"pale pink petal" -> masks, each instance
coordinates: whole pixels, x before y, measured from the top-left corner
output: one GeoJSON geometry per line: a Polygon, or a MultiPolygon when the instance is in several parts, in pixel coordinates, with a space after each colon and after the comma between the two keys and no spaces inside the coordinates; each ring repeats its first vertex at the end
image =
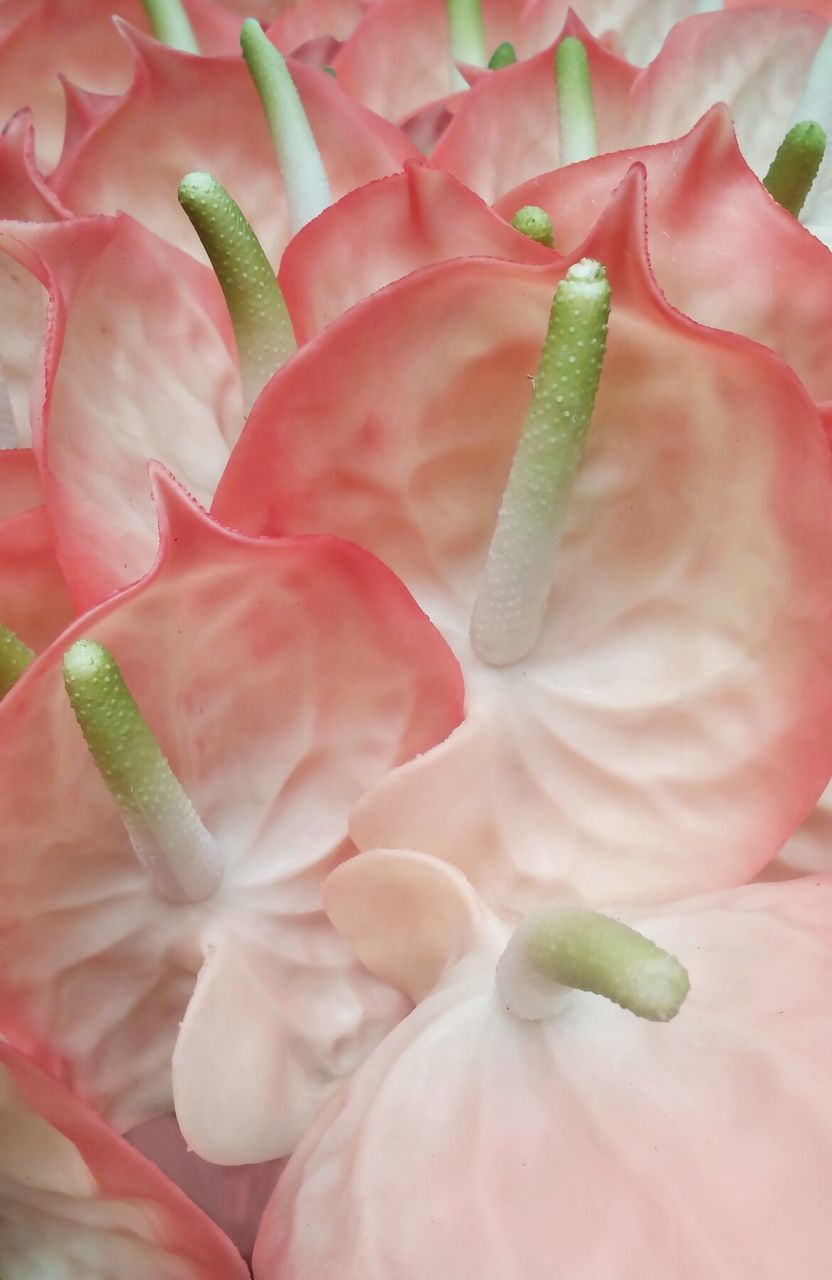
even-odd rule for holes
{"type": "Polygon", "coordinates": [[[691,129],[700,116],[717,101],[728,103],[742,152],[756,174],[763,177],[791,122],[791,114],[800,96],[811,62],[825,32],[825,23],[809,13],[774,7],[698,15],[674,27],[658,57],[640,76],[633,90],[630,108],[629,141],[639,145],[675,138],[691,129]]]}
{"type": "MultiPolygon", "coordinates": [[[[445,0],[389,0],[374,5],[339,51],[333,63],[339,82],[347,92],[388,120],[402,121],[431,101],[443,98],[460,88],[451,58],[445,0]]],[[[516,0],[482,0],[486,47],[489,55],[501,42],[512,39],[524,7],[516,0]]]]}
{"type": "MultiPolygon", "coordinates": [[[[490,203],[528,179],[559,166],[558,110],[554,70],[555,54],[554,45],[534,57],[504,69],[481,82],[468,93],[432,154],[432,162],[460,179],[490,203]]],[[[635,68],[600,45],[571,14],[562,34],[579,36],[586,46],[593,87],[599,146],[601,152],[619,149],[628,139],[627,126],[629,93],[636,74],[635,68]]]]}
{"type": "Polygon", "coordinates": [[[33,438],[31,402],[39,382],[42,394],[43,381],[42,362],[44,338],[46,332],[48,273],[42,261],[29,247],[28,239],[33,227],[23,222],[6,221],[0,224],[0,440],[5,448],[29,445],[33,438]]]}
{"type": "Polygon", "coordinates": [[[552,253],[505,224],[479,198],[451,176],[422,164],[407,164],[405,172],[362,187],[323,212],[296,235],[284,253],[279,278],[299,343],[305,342],[357,302],[420,267],[455,257],[485,256],[541,264],[553,261],[552,253]]]}
{"type": "Polygon", "coordinates": [[[221,1166],[204,1161],[187,1147],[173,1114],[145,1122],[126,1135],[128,1142],[150,1160],[229,1236],[246,1260],[250,1258],[262,1213],[285,1163],[285,1159],[238,1166],[221,1166]]]}
{"type": "MultiPolygon", "coordinates": [[[[282,1155],[295,1138],[342,1071],[351,1070],[401,1012],[400,996],[371,978],[326,924],[320,886],[326,873],[354,851],[347,837],[347,814],[359,795],[388,770],[442,739],[461,718],[460,672],[443,642],[393,575],[361,549],[330,539],[253,540],[227,532],[209,520],[162,474],[156,476],[162,533],[160,560],[146,579],[81,619],[23,677],[0,706],[0,833],[4,894],[0,910],[0,1029],[64,1070],[77,1088],[122,1129],[172,1109],[171,1056],[185,1015],[181,1058],[207,1044],[222,1049],[199,1058],[201,1100],[215,1081],[216,1091],[206,1127],[189,1115],[190,1146],[241,1163],[260,1158],[267,1132],[276,1139],[267,1156],[282,1155]],[[78,730],[61,681],[61,652],[83,635],[111,649],[176,774],[218,844],[227,873],[217,897],[198,906],[177,907],[154,895],[78,730]],[[279,979],[297,1001],[306,984],[322,987],[326,968],[344,1008],[323,1001],[291,1016],[282,1058],[275,1054],[268,1107],[261,1112],[256,1151],[243,1150],[240,1134],[252,1138],[248,1088],[229,1094],[223,1061],[247,1042],[228,1044],[226,987],[215,1006],[199,991],[193,1013],[184,1014],[206,955],[206,991],[211,992],[211,952],[224,956],[237,938],[251,943],[250,965],[259,965],[264,936],[280,961],[279,979]],[[310,1072],[303,1090],[298,1064],[310,1072]],[[221,1133],[233,1148],[219,1151],[221,1133]]],[[[234,1014],[262,1015],[263,1001],[250,1005],[243,986],[234,1014]]],[[[244,1035],[274,1040],[274,1028],[253,1020],[244,1035]]]]}
{"type": "MultiPolygon", "coordinates": [[[[392,1280],[419,1280],[426,1275],[491,1280],[515,1275],[540,1280],[560,1275],[588,1280],[642,1280],[647,1277],[779,1280],[793,1274],[811,1280],[828,1276],[828,1175],[832,1153],[830,1030],[823,1011],[832,979],[832,882],[814,879],[778,885],[756,885],[625,918],[688,966],[692,989],[679,1015],[669,1024],[648,1023],[593,995],[575,992],[559,1014],[543,1022],[522,1022],[503,1011],[493,987],[497,946],[489,955],[472,955],[388,1037],[316,1120],[290,1161],[264,1217],[254,1256],[255,1280],[392,1280]]],[[[397,954],[409,917],[392,906],[376,928],[397,954]]]]}
{"type": "Polygon", "coordinates": [[[666,306],[646,267],[640,180],[636,172],[623,187],[606,219],[581,251],[606,262],[613,290],[613,316],[601,389],[557,562],[545,631],[535,652],[511,670],[487,668],[469,650],[468,627],[517,434],[522,424],[556,283],[562,270],[483,261],[453,262],[420,271],[360,304],[299,352],[265,389],[233,454],[214,503],[219,518],[252,532],[330,530],[368,547],[399,573],[449,640],[466,669],[467,721],[447,742],[387,779],[358,806],[351,827],[358,846],[422,847],[462,867],[488,900],[520,912],[545,888],[594,900],[652,901],[747,879],[771,858],[814,803],[832,767],[828,727],[832,492],[828,450],[818,413],[791,371],[773,355],[746,340],[700,328],[666,306]]]}
{"type": "MultiPolygon", "coordinates": [[[[129,84],[131,60],[111,21],[114,12],[147,32],[148,27],[141,0],[44,0],[20,8],[19,15],[13,15],[5,31],[0,30],[0,122],[22,107],[31,107],[35,118],[37,151],[41,163],[50,167],[57,161],[62,145],[65,111],[59,72],[85,88],[101,92],[119,92],[129,84]]],[[[191,20],[204,53],[229,52],[235,47],[239,23],[208,0],[186,0],[191,20]]]]}
{"type": "Polygon", "coordinates": [[[542,206],[552,216],[556,246],[563,254],[576,250],[634,160],[646,168],[649,209],[648,236],[651,265],[658,283],[670,303],[699,322],[746,335],[770,347],[792,365],[816,400],[832,399],[832,256],[799,222],[769,197],[741,157],[726,108],[716,106],[681,140],[623,151],[541,175],[504,196],[495,207],[507,219],[525,204],[542,206]]]}
{"type": "Polygon", "coordinates": [[[72,1280],[143,1280],[152,1275],[160,1280],[242,1280],[249,1274],[239,1254],[223,1233],[149,1162],[139,1155],[75,1096],[8,1045],[0,1042],[0,1130],[4,1139],[0,1157],[0,1255],[7,1280],[46,1275],[72,1280]]]}
{"type": "Polygon", "coordinates": [[[44,507],[39,476],[31,451],[20,449],[0,449],[0,624],[10,629],[25,643],[38,652],[48,646],[72,619],[73,611],[67,586],[57,561],[51,529],[44,507]]]}
{"type": "Polygon", "coordinates": [[[225,305],[214,274],[126,217],[72,221],[18,232],[50,288],[52,315],[45,357],[46,375],[45,400],[36,407],[36,432],[47,467],[47,505],[53,522],[61,564],[79,607],[87,607],[142,575],[153,561],[157,544],[156,521],[147,487],[146,466],[150,458],[162,461],[205,503],[209,500],[243,420],[239,378],[225,305]]]}
{"type": "MultiPolygon", "coordinates": [[[[188,171],[209,170],[238,201],[271,260],[276,264],[291,235],[283,181],[280,176],[261,103],[242,58],[198,58],[167,48],[128,28],[123,31],[135,57],[134,81],[128,92],[65,158],[51,184],[67,206],[78,213],[126,211],[169,241],[202,258],[203,250],[177,200],[178,183],[188,171]]],[[[402,133],[348,98],[330,75],[292,60],[290,68],[318,144],[334,199],[371,180],[395,172],[418,154],[402,133]]]]}
{"type": "Polygon", "coordinates": [[[34,135],[30,110],[24,109],[15,114],[9,121],[0,135],[0,219],[43,221],[53,221],[65,216],[66,212],[53,192],[49,189],[36,165],[34,157],[34,135]]]}
{"type": "MultiPolygon", "coordinates": [[[[327,36],[343,41],[349,36],[374,0],[303,0],[303,2],[278,5],[274,20],[267,28],[267,35],[277,47],[287,54],[310,41],[327,36]]],[[[251,10],[251,6],[241,3],[240,10],[246,17],[251,10]]]]}

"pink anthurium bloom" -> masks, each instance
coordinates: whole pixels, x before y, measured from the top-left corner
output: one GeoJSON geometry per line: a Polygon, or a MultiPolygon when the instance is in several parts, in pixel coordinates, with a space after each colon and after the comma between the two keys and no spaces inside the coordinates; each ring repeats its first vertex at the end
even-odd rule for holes
{"type": "MultiPolygon", "coordinates": [[[[570,18],[563,34],[579,34],[589,54],[599,152],[669,140],[686,133],[714,103],[726,102],[732,115],[743,155],[757,175],[763,178],[792,123],[815,118],[827,132],[832,132],[832,109],[820,89],[806,87],[828,25],[811,13],[772,9],[700,14],[676,25],[653,62],[641,72],[624,62],[618,94],[610,96],[615,79],[598,65],[601,47],[570,18]]],[[[481,79],[471,93],[464,95],[431,157],[492,203],[516,186],[567,162],[561,154],[553,47],[527,60],[481,79]]],[[[832,237],[832,151],[828,151],[800,217],[820,239],[832,237]]]]}
{"type": "Polygon", "coordinates": [[[472,259],[424,269],[358,305],[308,345],[272,380],[249,419],[214,500],[219,519],[250,532],[331,531],[359,542],[394,568],[447,637],[467,673],[466,721],[446,742],[388,777],[357,806],[351,829],[359,847],[420,847],[463,867],[487,867],[478,885],[487,902],[520,913],[545,890],[593,901],[655,901],[742,882],[770,860],[812,805],[829,777],[832,748],[828,732],[832,476],[820,415],[791,371],[772,353],[739,337],[701,328],[666,305],[646,261],[642,185],[636,171],[579,253],[605,263],[613,298],[608,346],[594,415],[566,514],[563,540],[545,589],[550,592],[542,634],[525,659],[503,669],[479,658],[468,639],[503,495],[540,358],[547,317],[564,264],[542,267],[472,259]]]}
{"type": "Polygon", "coordinates": [[[47,1075],[10,1046],[0,1042],[0,1248],[4,1280],[27,1280],[35,1276],[60,1276],[62,1280],[145,1280],[243,1280],[249,1274],[238,1252],[218,1228],[149,1162],[138,1154],[63,1085],[47,1075]]]}
{"type": "Polygon", "coordinates": [[[43,502],[41,483],[32,452],[27,449],[0,449],[0,625],[10,630],[25,644],[37,652],[47,647],[68,624],[74,614],[68,589],[57,561],[51,530],[43,502]]]}
{"type": "MultiPolygon", "coordinates": [[[[102,106],[90,128],[72,127],[72,139],[50,183],[63,202],[76,213],[125,211],[178,246],[203,258],[201,245],[177,202],[177,186],[186,172],[203,169],[213,174],[237,200],[275,267],[291,235],[285,185],[279,171],[260,100],[242,57],[198,57],[169,48],[123,26],[122,31],[134,57],[134,82],[124,95],[102,106]]],[[[346,96],[332,77],[315,68],[290,60],[290,69],[317,144],[334,198],[397,169],[418,154],[401,132],[346,96]]]]}
{"type": "Polygon", "coordinates": [[[263,1220],[254,1255],[254,1280],[418,1280],[427,1275],[473,1280],[501,1280],[505,1277],[639,1280],[648,1277],[781,1280],[792,1273],[814,1280],[828,1276],[828,1178],[832,1154],[830,1025],[825,1011],[832,977],[832,881],[826,878],[738,888],[650,911],[627,912],[624,921],[687,967],[691,992],[667,1026],[640,1018],[587,990],[558,989],[536,969],[535,928],[543,945],[556,913],[524,922],[497,966],[510,934],[457,872],[420,854],[382,850],[360,857],[333,874],[326,888],[327,909],[367,965],[420,1002],[316,1118],[289,1162],[263,1220]]]}
{"type": "Polygon", "coordinates": [[[832,401],[832,256],[798,221],[769,196],[740,155],[730,117],[724,107],[713,107],[687,136],[675,141],[608,154],[541,175],[503,196],[494,207],[508,219],[523,205],[541,206],[552,216],[556,247],[563,253],[574,251],[634,161],[645,166],[648,192],[648,245],[652,269],[669,302],[700,323],[743,334],[772,348],[793,367],[817,402],[832,401]],[[782,288],[785,277],[800,282],[796,290],[782,288]],[[737,289],[737,272],[742,272],[742,287],[737,289]]]}
{"type": "MultiPolygon", "coordinates": [[[[74,1087],[122,1131],[174,1107],[186,1140],[203,1158],[230,1164],[261,1161],[288,1152],[325,1097],[403,1013],[401,997],[363,971],[322,914],[321,885],[325,874],[354,851],[347,834],[348,811],[363,792],[389,770],[441,740],[461,718],[460,672],[447,647],[394,575],[361,549],[328,537],[269,541],[232,534],[213,523],[161,472],[154,473],[162,539],[158,563],[145,579],[80,620],[27,671],[0,706],[0,817],[4,892],[0,915],[0,1030],[68,1076],[74,1087]],[[149,873],[134,854],[136,844],[82,737],[60,675],[63,655],[81,637],[109,649],[195,811],[221,883],[201,901],[169,901],[165,866],[190,865],[199,850],[163,798],[149,873]]],[[[130,784],[129,796],[144,794],[143,774],[130,784]]]]}
{"type": "MultiPolygon", "coordinates": [[[[682,140],[611,154],[544,174],[502,197],[495,209],[508,221],[525,206],[541,207],[551,215],[556,248],[561,254],[575,251],[634,161],[644,166],[647,175],[649,253],[656,280],[672,305],[699,322],[743,334],[770,347],[790,363],[819,404],[832,400],[832,259],[826,249],[765,192],[740,155],[727,110],[716,106],[682,140]],[[783,276],[800,281],[800,289],[781,290],[783,276]],[[744,288],[737,289],[734,272],[742,267],[744,288]]],[[[420,267],[454,257],[485,256],[539,264],[556,262],[560,255],[512,229],[467,188],[445,172],[422,163],[407,165],[405,172],[361,188],[328,209],[295,236],[282,259],[279,277],[299,342],[305,342],[364,297],[420,267]]]]}
{"type": "MultiPolygon", "coordinates": [[[[6,0],[0,26],[0,125],[15,111],[28,105],[33,111],[36,123],[38,156],[42,164],[51,167],[59,157],[64,133],[65,114],[64,97],[59,78],[61,74],[85,88],[101,93],[120,92],[129,83],[131,60],[111,21],[115,13],[147,32],[149,28],[141,0],[6,0]]],[[[235,47],[238,24],[235,17],[210,0],[184,0],[199,43],[206,53],[227,52],[235,47]]]]}

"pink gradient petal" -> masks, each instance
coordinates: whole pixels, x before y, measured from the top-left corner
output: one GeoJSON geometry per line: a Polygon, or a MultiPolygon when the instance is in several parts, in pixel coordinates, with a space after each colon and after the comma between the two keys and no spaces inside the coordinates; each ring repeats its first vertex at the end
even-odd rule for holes
{"type": "MultiPolygon", "coordinates": [[[[275,266],[291,236],[284,190],[260,101],[242,58],[197,58],[167,48],[128,28],[122,28],[136,60],[132,87],[70,152],[51,183],[67,206],[79,213],[126,211],[174,244],[201,258],[204,251],[176,199],[179,182],[187,172],[202,169],[211,172],[238,201],[275,266]],[[136,154],[144,157],[141,166],[135,163],[136,154]]],[[[365,183],[400,169],[404,161],[418,154],[402,133],[348,98],[330,75],[292,60],[289,65],[323,158],[334,199],[365,183]]]]}
{"type": "MultiPolygon", "coordinates": [[[[402,121],[430,102],[445,98],[459,88],[450,54],[445,0],[391,0],[373,5],[332,62],[339,81],[345,91],[388,120],[402,121]]],[[[489,53],[504,40],[510,39],[523,6],[515,0],[482,0],[486,47],[489,53]]]]}
{"type": "MultiPolygon", "coordinates": [[[[555,45],[534,57],[508,67],[480,82],[464,99],[431,156],[435,165],[447,170],[491,203],[524,181],[559,166],[558,112],[554,69],[555,45]]],[[[580,37],[586,46],[592,81],[600,152],[611,151],[626,145],[629,92],[637,74],[635,68],[604,48],[571,13],[562,34],[580,37]]]]}
{"type": "MultiPolygon", "coordinates": [[[[416,1280],[427,1275],[493,1280],[516,1275],[541,1280],[560,1274],[585,1280],[642,1280],[647,1277],[781,1280],[794,1272],[807,1280],[825,1280],[828,1270],[827,1176],[832,1154],[830,1032],[823,1010],[832,977],[832,881],[815,879],[776,885],[755,885],[624,918],[683,961],[690,973],[691,991],[679,1015],[668,1025],[648,1023],[593,995],[575,992],[559,1014],[543,1022],[521,1022],[502,1010],[493,987],[498,946],[469,954],[384,1042],[320,1114],[291,1159],[263,1219],[254,1255],[255,1280],[416,1280]]],[[[401,951],[410,912],[396,911],[390,896],[388,914],[365,923],[395,959],[401,951]]],[[[402,881],[410,885],[413,855],[402,881]]]]}
{"type": "Polygon", "coordinates": [[[741,156],[727,110],[720,106],[711,109],[687,136],[677,141],[614,153],[537,177],[501,198],[495,209],[508,219],[526,203],[544,207],[553,219],[556,246],[563,254],[576,250],[634,160],[645,165],[648,187],[648,241],[652,269],[669,302],[700,323],[743,334],[770,347],[790,363],[817,401],[832,399],[832,256],[801,224],[768,196],[741,156]]]}
{"type": "Polygon", "coordinates": [[[62,567],[79,607],[88,607],[147,572],[157,549],[156,521],[147,490],[146,465],[152,457],[166,464],[204,503],[209,500],[243,420],[239,375],[224,301],[214,274],[125,216],[71,221],[15,233],[15,244],[22,239],[29,255],[25,264],[49,285],[51,314],[45,357],[45,395],[35,411],[36,442],[47,474],[46,497],[62,567]]]}
{"type": "Polygon", "coordinates": [[[243,1280],[249,1274],[238,1252],[218,1228],[149,1162],[139,1155],[74,1095],[7,1044],[0,1042],[0,1126],[4,1139],[0,1162],[0,1249],[5,1277],[59,1275],[65,1280],[144,1280],[151,1275],[161,1280],[243,1280]]]}
{"type": "Polygon", "coordinates": [[[461,718],[462,692],[459,669],[443,642],[393,575],[359,548],[329,538],[262,540],[233,535],[211,522],[163,473],[154,473],[162,542],[158,563],[144,580],[80,620],[29,670],[0,706],[0,834],[5,891],[0,913],[0,1029],[50,1064],[123,1130],[172,1109],[171,1057],[185,1016],[177,1069],[200,1069],[200,1102],[208,1099],[211,1079],[218,1091],[204,1117],[189,1113],[187,1135],[195,1150],[239,1162],[283,1154],[342,1073],[353,1068],[401,1013],[401,997],[369,976],[326,924],[321,901],[321,879],[354,850],[347,837],[347,814],[357,798],[390,769],[442,739],[461,718]],[[177,776],[217,841],[227,872],[214,900],[180,909],[154,895],[76,726],[61,680],[61,653],[82,635],[111,648],[177,776]],[[262,938],[280,960],[275,974],[295,1000],[329,976],[333,996],[288,1019],[282,1057],[275,1052],[269,1099],[262,1094],[257,1152],[243,1149],[241,1134],[251,1137],[249,1089],[227,1094],[224,1063],[254,1037],[275,1041],[274,1028],[255,1021],[265,1006],[243,982],[232,1005],[228,984],[210,1001],[212,959],[235,947],[241,968],[260,966],[262,938]],[[230,1009],[245,1022],[239,1042],[230,1043],[225,1019],[230,1009]],[[204,961],[193,1011],[185,1012],[204,961]],[[305,1090],[299,1083],[304,1062],[309,1073],[305,1090]],[[233,1149],[219,1151],[221,1134],[233,1149]]]}
{"type": "Polygon", "coordinates": [[[476,196],[454,178],[425,164],[406,164],[405,171],[358,189],[324,212],[295,236],[282,259],[279,281],[292,316],[298,342],[302,344],[359,301],[418,268],[455,257],[484,256],[542,265],[553,260],[551,252],[509,227],[476,196]]]}
{"type": "Polygon", "coordinates": [[[36,165],[34,157],[34,134],[30,110],[23,109],[11,118],[0,135],[0,219],[43,221],[54,221],[66,216],[66,211],[52,191],[48,187],[36,165]]]}
{"type": "Polygon", "coordinates": [[[50,525],[43,505],[40,480],[34,458],[30,450],[0,450],[0,623],[11,630],[37,652],[47,647],[73,618],[73,610],[67,586],[57,561],[50,525]]]}
{"type": "MultiPolygon", "coordinates": [[[[116,13],[144,30],[149,30],[140,0],[41,0],[34,4],[18,6],[18,12],[10,13],[6,30],[0,29],[0,123],[21,107],[31,107],[35,118],[37,151],[40,162],[50,168],[57,161],[63,140],[65,112],[63,94],[58,76],[62,73],[83,87],[100,92],[119,92],[128,85],[130,73],[130,56],[112,25],[112,15],[116,13]]],[[[240,23],[209,0],[185,0],[196,34],[205,53],[228,52],[235,48],[240,23]]]]}
{"type": "Polygon", "coordinates": [[[424,269],[357,306],[308,345],[270,383],[253,411],[219,488],[214,507],[220,519],[251,532],[329,530],[370,548],[399,573],[452,644],[466,671],[467,720],[446,742],[383,781],[356,807],[351,830],[359,847],[420,847],[462,867],[488,902],[520,913],[545,890],[596,901],[655,901],[745,880],[771,859],[820,794],[832,766],[828,726],[832,491],[828,448],[817,411],[791,371],[769,352],[741,338],[700,328],[669,308],[654,284],[645,258],[642,179],[635,170],[592,237],[579,251],[606,262],[614,297],[608,352],[595,415],[574,492],[543,635],[535,652],[512,670],[487,669],[469,649],[468,626],[517,433],[523,420],[554,290],[563,269],[467,260],[424,269]]]}
{"type": "MultiPolygon", "coordinates": [[[[376,0],[302,0],[302,2],[279,5],[273,21],[267,28],[267,35],[282,52],[288,54],[310,41],[329,36],[339,41],[346,40],[367,11],[376,0]]],[[[248,13],[244,3],[241,8],[248,13]]]]}
{"type": "Polygon", "coordinates": [[[709,107],[722,100],[730,107],[742,153],[754,171],[763,177],[788,128],[811,63],[825,31],[824,23],[813,14],[774,7],[697,15],[674,27],[656,60],[640,76],[632,92],[629,140],[640,145],[675,138],[688,131],[709,107]]]}

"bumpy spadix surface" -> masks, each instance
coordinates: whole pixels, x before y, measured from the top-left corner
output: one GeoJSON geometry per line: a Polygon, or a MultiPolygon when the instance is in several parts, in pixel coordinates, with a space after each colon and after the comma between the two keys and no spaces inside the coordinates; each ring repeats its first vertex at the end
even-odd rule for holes
{"type": "Polygon", "coordinates": [[[248,1274],[237,1251],[207,1217],[76,1097],[8,1045],[0,1042],[0,1256],[4,1280],[30,1280],[46,1276],[59,1280],[148,1280],[242,1280],[248,1274]]]}
{"type": "Polygon", "coordinates": [[[452,263],[418,273],[353,309],[277,374],[252,415],[219,491],[216,508],[232,525],[260,531],[331,529],[372,549],[402,576],[454,647],[467,675],[466,721],[444,744],[383,781],[356,809],[351,828],[359,846],[422,847],[469,870],[488,902],[522,914],[536,905],[542,889],[596,903],[651,901],[742,881],[768,861],[815,800],[832,764],[827,723],[831,529],[829,458],[818,414],[792,373],[770,353],[741,339],[699,328],[670,309],[654,288],[646,262],[639,185],[632,177],[592,237],[576,254],[605,262],[613,297],[604,373],[557,560],[542,637],[527,659],[502,672],[484,666],[470,651],[467,634],[499,505],[529,399],[555,287],[564,270],[487,262],[452,263]]]}
{"type": "Polygon", "coordinates": [[[362,550],[325,538],[260,542],[230,534],[210,522],[162,473],[156,479],[162,541],[161,557],[149,577],[77,623],[0,704],[3,901],[0,951],[2,1030],[64,1060],[75,1086],[123,1129],[175,1107],[187,1142],[208,1159],[229,1163],[256,1161],[287,1152],[336,1079],[351,1069],[402,1012],[401,999],[361,969],[323,917],[320,885],[327,872],[354,851],[347,837],[347,813],[361,793],[388,770],[445,737],[462,713],[459,671],[441,639],[392,575],[362,550]],[[224,867],[223,886],[207,903],[190,906],[164,902],[134,855],[121,815],[92,761],[61,683],[61,654],[81,636],[110,649],[182,787],[214,838],[224,867]],[[24,829],[27,857],[19,856],[24,829]]]}
{"type": "Polygon", "coordinates": [[[808,1280],[824,1280],[828,1273],[828,1208],[825,1190],[832,1151],[830,1026],[822,1014],[832,976],[832,883],[827,879],[745,887],[626,918],[637,930],[685,961],[690,971],[691,993],[675,1020],[665,1025],[645,1022],[593,995],[574,992],[555,1016],[540,1022],[520,1021],[502,1008],[494,990],[494,969],[505,933],[461,878],[418,855],[380,850],[337,871],[326,887],[327,904],[334,920],[372,968],[425,998],[319,1115],[295,1152],[266,1212],[255,1252],[255,1280],[420,1280],[429,1275],[469,1280],[552,1280],[643,1280],[648,1277],[780,1280],[793,1271],[808,1280]]]}

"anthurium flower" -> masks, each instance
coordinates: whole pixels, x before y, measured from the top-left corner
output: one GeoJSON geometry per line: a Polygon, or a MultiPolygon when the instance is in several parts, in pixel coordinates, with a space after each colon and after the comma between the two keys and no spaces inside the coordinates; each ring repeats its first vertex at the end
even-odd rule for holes
{"type": "MultiPolygon", "coordinates": [[[[31,107],[36,121],[38,155],[41,163],[51,168],[60,153],[64,133],[64,97],[59,78],[60,74],[85,88],[100,93],[120,92],[129,83],[131,59],[112,24],[112,15],[116,13],[144,31],[150,31],[141,0],[6,0],[0,28],[0,123],[23,106],[31,107]]],[[[238,23],[234,17],[210,0],[184,0],[192,24],[205,53],[227,52],[235,47],[238,23]]]]}
{"type": "MultiPolygon", "coordinates": [[[[242,57],[198,57],[167,47],[123,26],[121,30],[134,56],[133,84],[121,98],[112,98],[88,129],[73,126],[72,139],[50,183],[63,202],[76,213],[125,211],[179,247],[202,257],[201,246],[177,204],[176,193],[181,178],[191,170],[208,170],[237,200],[275,267],[292,233],[285,182],[278,167],[261,103],[242,57]]],[[[331,75],[290,59],[289,66],[335,199],[356,187],[400,169],[404,161],[418,154],[402,133],[346,96],[331,75]]]]}
{"type": "Polygon", "coordinates": [[[73,610],[66,584],[57,561],[51,530],[45,509],[40,479],[32,452],[27,449],[0,448],[0,601],[0,626],[10,631],[35,652],[45,649],[72,619],[73,610]]]}
{"type": "Polygon", "coordinates": [[[249,1273],[230,1241],[148,1161],[139,1155],[73,1094],[8,1045],[0,1042],[0,1129],[4,1137],[0,1153],[0,1243],[4,1280],[27,1280],[36,1275],[60,1276],[64,1280],[148,1280],[149,1274],[164,1280],[243,1280],[249,1273]]]}
{"type": "MultiPolygon", "coordinates": [[[[421,847],[462,867],[484,868],[477,888],[503,911],[522,912],[546,890],[596,901],[658,901],[745,880],[772,858],[826,784],[831,763],[826,711],[829,632],[830,478],[828,450],[817,411],[791,371],[770,352],[736,336],[702,329],[670,308],[655,286],[646,258],[642,191],[634,173],[578,255],[604,264],[613,298],[606,357],[583,456],[569,489],[558,552],[531,538],[537,595],[510,594],[525,561],[509,546],[505,606],[485,628],[485,646],[469,638],[490,565],[499,565],[495,529],[536,376],[534,414],[579,413],[569,370],[597,350],[602,319],[543,348],[549,312],[566,264],[549,268],[481,260],[451,262],[418,272],[358,305],[296,354],[261,395],[224,475],[214,505],[219,519],[249,532],[332,531],[370,548],[402,577],[454,648],[467,677],[466,721],[445,743],[385,779],[356,807],[351,828],[359,847],[421,847]],[[520,658],[482,656],[511,602],[513,625],[543,628],[520,658]]],[[[516,528],[528,527],[521,505],[516,528]]]]}
{"type": "Polygon", "coordinates": [[[222,1163],[249,1163],[286,1153],[337,1080],[349,1072],[403,1012],[400,996],[365,973],[325,920],[321,902],[321,879],[351,852],[346,815],[359,796],[390,769],[442,739],[461,718],[459,669],[441,639],[394,576],[364,551],[330,538],[267,541],[235,536],[211,522],[165,475],[154,473],[162,540],[159,560],[147,578],[75,623],[24,675],[0,706],[3,902],[0,908],[0,1017],[4,1032],[67,1075],[74,1087],[122,1131],[174,1107],[187,1142],[203,1157],[222,1163]]]}
{"type": "MultiPolygon", "coordinates": [[[[675,25],[655,60],[641,72],[623,61],[618,64],[619,94],[611,98],[615,77],[595,61],[601,56],[595,40],[570,17],[563,36],[578,36],[586,47],[597,130],[595,153],[673,139],[686,132],[714,103],[726,102],[733,116],[742,153],[759,178],[765,177],[790,127],[804,121],[820,126],[823,134],[832,128],[832,112],[824,86],[828,83],[828,46],[822,43],[828,25],[810,13],[777,9],[702,14],[675,25]]],[[[484,78],[462,100],[431,157],[492,202],[528,179],[585,156],[565,155],[554,70],[556,45],[526,61],[484,78]]],[[[828,156],[801,207],[803,220],[820,238],[827,238],[832,165],[828,156]]]]}
{"type": "Polygon", "coordinates": [[[265,1215],[254,1254],[255,1279],[412,1280],[428,1274],[492,1280],[516,1274],[537,1280],[559,1274],[586,1280],[636,1280],[648,1276],[780,1279],[793,1271],[809,1280],[823,1280],[828,1272],[828,1217],[825,1191],[832,1154],[829,1025],[823,1014],[832,975],[832,882],[827,878],[738,888],[623,918],[638,934],[561,909],[542,909],[510,935],[454,870],[416,853],[381,851],[355,859],[330,877],[327,909],[367,964],[420,1002],[317,1117],[288,1164],[265,1215]],[[679,981],[676,956],[689,973],[690,992],[677,1015],[665,1025],[612,1004],[626,980],[648,1004],[679,981]],[[557,959],[566,928],[574,948],[568,965],[557,959]]]}
{"type": "Polygon", "coordinates": [[[832,400],[832,258],[825,247],[767,194],[740,154],[730,117],[724,106],[713,107],[685,138],[604,155],[540,175],[503,196],[494,207],[508,219],[523,205],[538,206],[552,214],[557,248],[568,253],[579,246],[591,221],[598,216],[634,161],[645,165],[648,194],[648,244],[652,269],[669,302],[702,324],[741,333],[772,348],[791,365],[818,402],[832,400]],[[801,281],[798,290],[783,289],[784,278],[801,281]],[[736,288],[736,270],[742,272],[742,288],[736,288]]]}

